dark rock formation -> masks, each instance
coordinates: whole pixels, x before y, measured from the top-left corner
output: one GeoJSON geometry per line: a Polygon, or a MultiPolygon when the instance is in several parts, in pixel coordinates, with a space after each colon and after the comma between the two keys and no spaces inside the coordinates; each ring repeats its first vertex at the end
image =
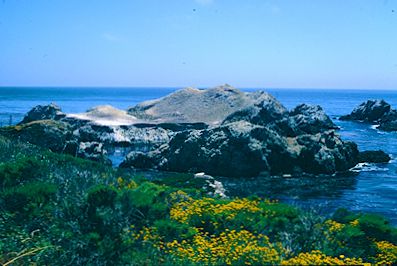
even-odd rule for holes
{"type": "Polygon", "coordinates": [[[25,124],[33,121],[44,120],[58,120],[66,116],[61,110],[59,106],[58,106],[53,103],[49,104],[51,105],[39,105],[35,107],[26,114],[23,120],[18,124],[25,124]]]}
{"type": "Polygon", "coordinates": [[[111,161],[105,157],[107,153],[106,151],[103,144],[102,143],[94,142],[80,142],[80,143],[76,152],[76,156],[96,161],[105,162],[110,165],[111,165],[111,161]]]}
{"type": "Polygon", "coordinates": [[[374,124],[378,124],[377,129],[388,131],[397,131],[397,111],[390,107],[392,106],[383,100],[368,100],[357,107],[353,110],[351,114],[339,117],[341,121],[342,120],[361,121],[374,124]]]}
{"type": "Polygon", "coordinates": [[[387,131],[397,131],[397,111],[393,109],[392,109],[380,119],[379,125],[377,128],[377,129],[387,131]]]}
{"type": "Polygon", "coordinates": [[[361,163],[367,162],[368,163],[385,163],[389,162],[391,158],[390,157],[388,154],[383,151],[379,150],[375,151],[364,151],[359,153],[358,157],[358,161],[361,163]]]}
{"type": "Polygon", "coordinates": [[[294,138],[287,138],[270,129],[263,126],[255,125],[245,121],[238,121],[210,129],[181,132],[173,137],[169,143],[162,146],[154,152],[146,154],[133,152],[121,166],[126,167],[131,166],[139,168],[156,168],[162,170],[182,172],[205,172],[210,174],[236,177],[249,176],[255,176],[262,172],[267,172],[271,174],[295,174],[303,172],[317,174],[322,173],[331,174],[337,171],[346,171],[357,163],[358,150],[356,144],[349,142],[343,142],[332,130],[312,135],[305,134],[294,138]]]}
{"type": "Polygon", "coordinates": [[[308,173],[319,174],[323,173],[328,174],[334,173],[338,171],[345,171],[351,168],[357,164],[358,149],[356,144],[352,142],[345,142],[333,131],[327,131],[322,133],[318,133],[314,135],[307,134],[298,136],[296,140],[301,147],[299,160],[299,164],[304,172],[308,173]]]}
{"type": "Polygon", "coordinates": [[[300,131],[299,133],[315,134],[321,132],[332,129],[337,129],[338,127],[334,124],[330,118],[319,105],[313,105],[301,104],[296,107],[289,113],[291,120],[291,127],[300,131]]]}
{"type": "Polygon", "coordinates": [[[16,138],[24,142],[28,142],[42,147],[47,148],[55,152],[63,152],[64,149],[67,142],[71,138],[72,134],[70,126],[67,124],[62,122],[51,120],[41,120],[39,121],[35,121],[13,127],[8,127],[0,129],[0,134],[2,134],[9,137],[16,138]]]}
{"type": "Polygon", "coordinates": [[[380,121],[383,117],[391,111],[391,107],[388,103],[383,100],[369,100],[365,102],[364,102],[355,108],[349,115],[342,116],[341,115],[340,120],[346,120],[361,121],[370,122],[372,123],[380,121]]]}
{"type": "Polygon", "coordinates": [[[266,99],[227,116],[220,126],[216,126],[208,129],[183,131],[173,136],[169,143],[147,154],[132,152],[123,163],[121,167],[156,168],[162,170],[182,172],[205,172],[209,174],[237,177],[248,176],[255,176],[262,172],[267,172],[271,174],[297,174],[303,172],[317,174],[323,173],[328,174],[347,170],[356,165],[358,153],[357,146],[350,142],[343,142],[332,129],[336,127],[320,107],[316,106],[301,105],[289,112],[273,97],[266,95],[266,99]]]}
{"type": "Polygon", "coordinates": [[[161,159],[161,154],[157,151],[142,152],[140,151],[133,151],[126,156],[125,160],[121,163],[119,167],[123,168],[127,168],[132,166],[135,168],[145,169],[149,169],[156,168],[161,159]]]}

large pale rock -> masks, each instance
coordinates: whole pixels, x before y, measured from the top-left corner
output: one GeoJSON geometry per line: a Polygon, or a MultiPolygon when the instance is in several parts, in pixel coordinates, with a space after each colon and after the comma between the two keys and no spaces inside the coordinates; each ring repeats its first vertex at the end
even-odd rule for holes
{"type": "Polygon", "coordinates": [[[203,90],[192,88],[182,89],[162,98],[141,103],[129,109],[128,113],[140,119],[155,123],[195,123],[202,122],[211,125],[219,125],[226,117],[234,112],[261,102],[269,98],[274,98],[270,95],[263,92],[255,92],[251,93],[243,92],[229,85],[225,85],[209,89],[203,90]]]}

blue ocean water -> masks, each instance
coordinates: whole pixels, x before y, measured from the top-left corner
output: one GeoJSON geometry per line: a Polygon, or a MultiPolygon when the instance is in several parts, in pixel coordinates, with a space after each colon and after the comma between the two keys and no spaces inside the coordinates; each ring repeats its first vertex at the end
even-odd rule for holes
{"type": "MultiPolygon", "coordinates": [[[[384,99],[397,109],[397,91],[363,90],[326,90],[304,89],[265,89],[288,108],[292,108],[301,103],[320,104],[341,128],[339,132],[345,140],[351,140],[357,143],[360,150],[382,149],[391,155],[393,159],[390,163],[386,164],[371,165],[363,168],[358,173],[339,175],[332,178],[328,177],[289,179],[260,177],[251,179],[240,180],[225,180],[225,185],[231,195],[245,196],[255,194],[266,197],[276,198],[303,206],[320,208],[327,212],[342,206],[352,210],[379,213],[385,215],[396,225],[397,223],[397,133],[389,133],[379,131],[366,124],[350,122],[344,122],[337,120],[338,116],[350,113],[355,106],[368,99],[384,99]]],[[[93,106],[109,104],[121,109],[125,109],[142,101],[164,96],[179,88],[12,88],[2,87],[0,91],[0,125],[19,122],[25,113],[38,104],[47,104],[53,102],[61,106],[64,112],[71,113],[83,112],[93,106]]],[[[243,89],[251,92],[254,89],[243,89]]]]}

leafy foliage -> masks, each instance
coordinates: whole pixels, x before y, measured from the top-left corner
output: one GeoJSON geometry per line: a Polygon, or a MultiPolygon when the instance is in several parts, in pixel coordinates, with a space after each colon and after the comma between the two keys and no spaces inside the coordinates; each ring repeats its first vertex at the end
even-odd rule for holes
{"type": "Polygon", "coordinates": [[[362,264],[366,263],[397,264],[397,230],[384,218],[376,215],[355,213],[342,209],[336,211],[332,217],[325,218],[312,211],[306,211],[280,202],[255,197],[247,198],[221,199],[205,196],[206,191],[202,189],[203,181],[184,175],[177,175],[173,178],[153,182],[101,164],[43,150],[30,145],[0,137],[0,263],[11,265],[187,265],[296,264],[362,264]]]}

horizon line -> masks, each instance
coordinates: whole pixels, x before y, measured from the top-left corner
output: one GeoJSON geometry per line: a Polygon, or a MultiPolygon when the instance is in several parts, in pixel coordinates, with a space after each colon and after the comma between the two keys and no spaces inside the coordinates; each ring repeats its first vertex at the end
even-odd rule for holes
{"type": "MultiPolygon", "coordinates": [[[[190,87],[200,89],[207,89],[214,88],[220,86],[226,85],[228,83],[214,86],[136,86],[138,85],[131,86],[107,86],[101,85],[97,86],[93,85],[86,85],[82,86],[78,85],[68,85],[64,86],[52,85],[46,85],[42,86],[38,85],[0,85],[0,89],[9,88],[66,88],[97,89],[104,89],[108,88],[127,89],[181,89],[190,87]]],[[[356,90],[367,91],[371,90],[378,91],[397,91],[397,87],[395,88],[352,88],[330,87],[245,87],[235,86],[229,85],[237,89],[244,90],[248,89],[251,90],[305,90],[356,90]]]]}

